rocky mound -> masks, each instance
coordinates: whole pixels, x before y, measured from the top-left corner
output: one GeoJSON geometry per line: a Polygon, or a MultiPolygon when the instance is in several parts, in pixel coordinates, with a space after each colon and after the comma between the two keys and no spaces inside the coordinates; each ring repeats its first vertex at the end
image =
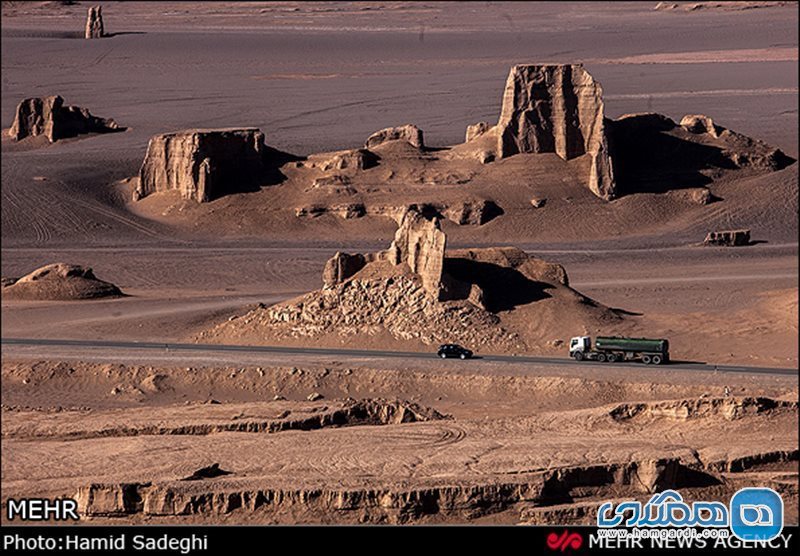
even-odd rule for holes
{"type": "Polygon", "coordinates": [[[199,202],[206,202],[232,192],[243,191],[258,185],[265,177],[265,149],[263,132],[254,128],[241,129],[189,130],[158,135],[150,139],[146,155],[140,170],[139,183],[134,192],[134,201],[154,193],[169,190],[178,190],[182,198],[199,202]]]}
{"type": "Polygon", "coordinates": [[[685,115],[679,124],[666,116],[654,113],[624,115],[607,123],[612,140],[614,165],[617,179],[617,193],[624,194],[643,192],[663,192],[667,190],[705,186],[729,171],[746,169],[770,172],[783,169],[795,161],[780,150],[765,143],[724,128],[705,115],[685,115]]]}
{"type": "Polygon", "coordinates": [[[97,279],[94,275],[92,269],[63,263],[55,263],[40,268],[21,278],[3,281],[2,294],[4,298],[27,300],[77,300],[120,296],[124,294],[114,284],[97,279]]]}
{"type": "Polygon", "coordinates": [[[620,324],[623,319],[618,313],[591,300],[569,288],[566,272],[561,265],[545,262],[512,247],[456,250],[446,253],[446,237],[436,217],[428,218],[416,210],[409,210],[402,218],[394,239],[388,250],[367,255],[338,253],[325,265],[323,289],[271,307],[260,306],[241,316],[232,318],[200,335],[203,340],[293,341],[340,342],[346,338],[385,339],[427,345],[456,342],[480,349],[507,352],[542,348],[547,341],[584,331],[588,328],[620,324]]]}
{"type": "Polygon", "coordinates": [[[386,128],[372,134],[365,142],[365,147],[369,149],[380,146],[387,142],[400,141],[406,142],[415,148],[420,149],[424,148],[423,131],[413,124],[406,124],[402,126],[386,128]]]}
{"type": "Polygon", "coordinates": [[[93,116],[87,109],[74,106],[64,106],[64,99],[59,95],[40,98],[28,98],[18,104],[14,121],[8,133],[11,138],[18,141],[26,138],[44,135],[51,143],[61,139],[73,137],[83,134],[116,132],[126,130],[111,119],[105,119],[93,116]]]}

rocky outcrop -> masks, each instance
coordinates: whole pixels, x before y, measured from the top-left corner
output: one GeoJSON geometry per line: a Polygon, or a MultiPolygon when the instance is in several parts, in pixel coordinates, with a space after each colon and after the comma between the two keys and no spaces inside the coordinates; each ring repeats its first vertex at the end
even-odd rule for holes
{"type": "Polygon", "coordinates": [[[709,232],[708,233],[704,240],[704,245],[723,246],[742,246],[750,244],[750,229],[742,229],[740,230],[717,231],[709,232]]]}
{"type": "Polygon", "coordinates": [[[363,170],[373,167],[377,164],[378,158],[375,154],[368,150],[364,149],[354,149],[337,153],[321,164],[322,171],[343,170],[363,170]]]}
{"type": "Polygon", "coordinates": [[[102,14],[102,6],[93,6],[88,8],[85,30],[85,39],[92,39],[101,38],[105,35],[104,30],[102,14]]]}
{"type": "Polygon", "coordinates": [[[715,138],[719,137],[719,130],[710,117],[703,115],[686,115],[680,120],[680,125],[686,130],[696,134],[707,134],[715,138]]]}
{"type": "MultiPolygon", "coordinates": [[[[75,498],[81,515],[96,517],[115,517],[134,514],[150,516],[220,516],[239,510],[272,516],[304,514],[314,521],[339,522],[347,518],[363,523],[418,523],[427,516],[436,516],[438,521],[456,523],[509,509],[523,503],[542,508],[554,507],[553,502],[571,498],[570,493],[580,493],[585,497],[611,491],[626,495],[649,494],[670,488],[679,488],[686,484],[687,464],[676,457],[658,459],[639,458],[629,462],[618,462],[526,472],[502,481],[433,481],[419,485],[397,484],[367,485],[360,487],[323,487],[287,488],[215,482],[189,487],[186,482],[93,484],[79,488],[75,498]]],[[[695,474],[703,472],[692,469],[695,474]]]]}
{"type": "Polygon", "coordinates": [[[366,149],[370,149],[392,141],[404,141],[419,149],[424,148],[423,131],[416,126],[411,124],[407,124],[402,126],[386,128],[379,131],[369,136],[365,144],[366,149]]]}
{"type": "Polygon", "coordinates": [[[609,416],[617,422],[646,421],[646,425],[656,420],[667,420],[684,421],[717,418],[728,421],[732,421],[755,415],[768,414],[772,415],[782,412],[796,413],[798,409],[798,402],[794,401],[764,397],[714,397],[634,403],[623,403],[612,408],[609,412],[609,416]]]}
{"type": "Polygon", "coordinates": [[[354,275],[366,265],[366,257],[362,254],[350,254],[338,252],[326,262],[323,272],[323,286],[329,288],[341,283],[354,275]]]}
{"type": "MultiPolygon", "coordinates": [[[[721,174],[742,169],[761,171],[773,171],[782,169],[795,162],[779,149],[726,128],[701,115],[686,115],[679,124],[668,117],[657,113],[635,113],[621,116],[615,120],[606,122],[607,131],[612,139],[617,193],[621,195],[642,192],[663,192],[673,189],[679,184],[680,188],[699,187],[719,178],[721,174]]],[[[714,200],[713,196],[706,199],[709,203],[714,200]]]]}
{"type": "Polygon", "coordinates": [[[91,269],[79,266],[62,263],[57,263],[44,266],[17,280],[10,280],[7,285],[3,286],[2,292],[3,298],[33,300],[74,300],[121,296],[122,292],[116,285],[97,279],[91,269]]]}
{"type": "Polygon", "coordinates": [[[264,135],[258,128],[237,129],[188,130],[158,135],[150,139],[146,155],[140,170],[139,183],[134,193],[134,201],[153,193],[177,189],[183,199],[206,202],[230,193],[246,190],[260,184],[265,172],[265,154],[264,135]]]}
{"type": "Polygon", "coordinates": [[[60,96],[56,95],[42,98],[28,98],[19,103],[13,124],[9,130],[9,136],[17,141],[30,137],[44,135],[51,143],[61,139],[73,137],[83,134],[122,131],[126,128],[121,127],[112,119],[105,119],[93,116],[87,109],[74,106],[64,106],[64,99],[60,96]]]}
{"type": "Polygon", "coordinates": [[[492,201],[483,199],[481,200],[471,200],[449,205],[443,209],[443,215],[449,220],[460,225],[482,225],[491,220],[503,212],[501,208],[492,201]]]}
{"type": "Polygon", "coordinates": [[[472,125],[468,125],[466,131],[465,142],[468,142],[472,140],[485,134],[492,126],[487,122],[482,121],[472,125]]]}
{"type": "Polygon", "coordinates": [[[500,117],[498,123],[498,158],[507,157],[519,153],[555,153],[563,159],[568,160],[585,155],[590,155],[590,168],[587,185],[599,198],[610,199],[616,195],[614,175],[604,123],[603,89],[581,65],[519,65],[511,68],[506,85],[500,117]]]}
{"type": "Polygon", "coordinates": [[[440,296],[442,284],[442,273],[446,243],[446,237],[440,226],[438,218],[428,219],[418,212],[410,209],[403,217],[394,239],[387,252],[387,258],[393,265],[407,264],[410,271],[419,276],[426,291],[437,300],[440,296]]]}

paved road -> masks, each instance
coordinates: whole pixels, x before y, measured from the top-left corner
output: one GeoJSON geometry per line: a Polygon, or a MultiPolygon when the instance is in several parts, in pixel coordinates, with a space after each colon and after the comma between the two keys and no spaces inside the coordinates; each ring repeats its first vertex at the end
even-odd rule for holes
{"type": "MultiPolygon", "coordinates": [[[[4,346],[95,348],[126,350],[149,350],[181,352],[204,352],[254,354],[312,355],[334,357],[338,359],[391,358],[416,359],[431,359],[434,354],[421,352],[374,351],[367,350],[237,345],[109,341],[95,340],[43,339],[1,338],[0,342],[4,346]]],[[[690,362],[673,362],[661,368],[675,370],[713,371],[724,373],[741,373],[786,376],[798,376],[798,368],[774,368],[727,365],[718,365],[690,362]]],[[[571,358],[522,356],[487,355],[479,357],[484,361],[491,362],[525,363],[555,365],[577,365],[571,358]]],[[[625,368],[638,367],[653,369],[657,367],[636,363],[593,363],[607,367],[621,367],[625,368]]]]}

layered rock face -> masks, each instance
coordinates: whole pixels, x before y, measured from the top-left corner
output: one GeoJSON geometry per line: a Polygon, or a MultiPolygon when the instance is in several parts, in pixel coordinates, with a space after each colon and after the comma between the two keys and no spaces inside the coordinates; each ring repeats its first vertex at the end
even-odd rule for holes
{"type": "Polygon", "coordinates": [[[102,6],[93,6],[88,8],[87,19],[85,29],[85,38],[88,39],[102,38],[104,35],[104,29],[102,15],[102,6]]]}
{"type": "Polygon", "coordinates": [[[428,219],[416,211],[408,210],[403,217],[394,239],[387,252],[387,257],[390,262],[395,265],[406,263],[411,271],[419,276],[426,291],[436,299],[440,297],[442,285],[442,274],[446,241],[446,237],[440,226],[438,218],[428,219]]]}
{"type": "Polygon", "coordinates": [[[589,153],[591,157],[590,173],[588,183],[590,189],[601,198],[609,199],[615,196],[614,174],[604,124],[604,108],[601,85],[580,65],[519,65],[511,68],[505,88],[501,113],[498,123],[498,140],[497,153],[500,158],[520,153],[555,153],[566,161],[589,153]]]}
{"type": "Polygon", "coordinates": [[[158,135],[149,140],[147,152],[140,171],[140,182],[134,193],[134,201],[156,192],[178,189],[183,199],[206,202],[227,194],[244,190],[258,184],[265,171],[265,149],[263,132],[254,128],[241,129],[189,130],[158,135]]]}
{"type": "Polygon", "coordinates": [[[125,130],[112,119],[105,119],[93,116],[87,109],[74,106],[64,106],[64,99],[59,95],[40,98],[28,98],[19,103],[13,124],[9,130],[9,136],[16,140],[43,135],[52,143],[58,140],[88,133],[104,133],[125,130]]]}
{"type": "Polygon", "coordinates": [[[423,131],[416,126],[411,124],[407,124],[402,126],[386,128],[374,133],[366,140],[365,147],[370,149],[391,141],[406,141],[414,147],[421,149],[424,147],[423,131]]]}

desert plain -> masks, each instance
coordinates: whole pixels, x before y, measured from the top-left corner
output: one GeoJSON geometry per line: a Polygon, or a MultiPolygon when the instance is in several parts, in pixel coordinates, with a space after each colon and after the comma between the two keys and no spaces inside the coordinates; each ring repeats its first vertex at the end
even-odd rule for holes
{"type": "Polygon", "coordinates": [[[784,496],[787,523],[798,521],[798,4],[787,2],[657,3],[219,2],[103,2],[104,37],[84,39],[88,2],[2,2],[2,502],[23,496],[74,497],[88,523],[452,523],[509,524],[592,523],[603,500],[646,499],[659,490],[677,488],[688,499],[726,500],[741,486],[770,486],[784,496]],[[671,364],[573,362],[567,355],[571,336],[619,335],[670,339],[671,364]],[[19,112],[22,100],[55,96],[104,120],[71,137],[10,136],[40,126],[35,101],[19,112]],[[705,245],[708,232],[750,230],[744,246],[705,245]],[[453,341],[476,351],[473,360],[439,360],[435,348],[453,341]]]}

